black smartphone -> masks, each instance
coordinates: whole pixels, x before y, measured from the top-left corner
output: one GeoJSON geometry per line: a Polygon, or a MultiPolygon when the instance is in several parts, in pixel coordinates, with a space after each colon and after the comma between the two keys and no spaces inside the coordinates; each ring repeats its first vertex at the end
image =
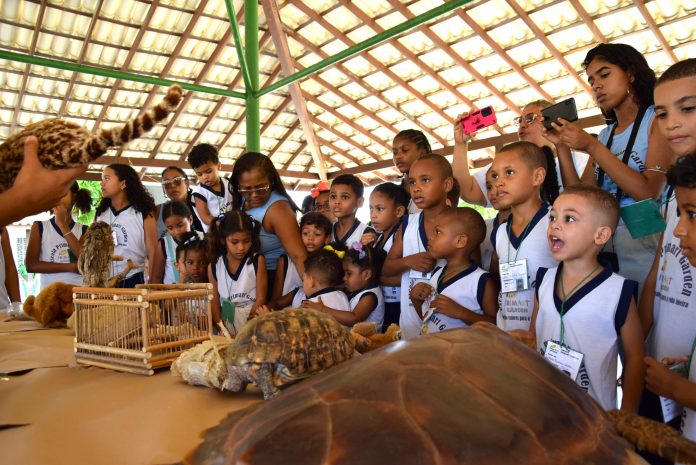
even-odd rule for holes
{"type": "Polygon", "coordinates": [[[542,122],[547,130],[552,130],[551,122],[555,122],[559,124],[558,119],[562,118],[568,121],[574,121],[578,120],[577,110],[574,98],[570,98],[546,108],[541,111],[542,116],[546,119],[542,122]]]}

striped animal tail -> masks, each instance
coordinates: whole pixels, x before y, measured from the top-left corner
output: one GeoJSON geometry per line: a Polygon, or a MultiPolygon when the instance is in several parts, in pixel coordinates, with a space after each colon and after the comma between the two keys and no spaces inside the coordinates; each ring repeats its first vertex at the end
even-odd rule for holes
{"type": "Polygon", "coordinates": [[[109,147],[118,146],[125,144],[139,137],[153,128],[153,126],[163,120],[179,106],[183,93],[182,87],[175,85],[168,89],[167,93],[163,100],[143,114],[128,122],[119,128],[102,129],[87,141],[90,160],[94,160],[104,154],[109,147]]]}

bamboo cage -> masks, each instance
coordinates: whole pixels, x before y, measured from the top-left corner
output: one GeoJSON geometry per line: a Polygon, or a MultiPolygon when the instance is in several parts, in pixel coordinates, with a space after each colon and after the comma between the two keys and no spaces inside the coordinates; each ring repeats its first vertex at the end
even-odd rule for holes
{"type": "Polygon", "coordinates": [[[75,287],[73,291],[73,300],[75,307],[75,354],[78,363],[144,375],[153,375],[155,369],[168,366],[177,358],[180,353],[209,338],[212,333],[212,320],[210,307],[212,284],[140,285],[133,289],[75,287]]]}

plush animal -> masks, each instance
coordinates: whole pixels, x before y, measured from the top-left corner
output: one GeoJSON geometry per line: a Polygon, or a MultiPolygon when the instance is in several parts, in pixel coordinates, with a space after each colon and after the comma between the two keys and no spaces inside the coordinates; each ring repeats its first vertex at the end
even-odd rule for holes
{"type": "Polygon", "coordinates": [[[3,168],[0,172],[0,193],[12,186],[23,162],[23,153],[24,141],[27,136],[34,135],[38,140],[38,155],[43,167],[57,169],[84,165],[104,154],[109,147],[119,146],[139,137],[165,118],[176,109],[181,100],[183,91],[180,86],[171,86],[162,101],[145,113],[128,122],[120,128],[103,129],[93,134],[77,124],[60,119],[48,119],[31,124],[19,132],[9,137],[4,143],[0,144],[0,164],[3,168]]]}
{"type": "Polygon", "coordinates": [[[25,300],[23,307],[25,314],[31,317],[45,327],[62,327],[66,326],[66,320],[74,313],[73,297],[72,292],[74,285],[56,281],[50,284],[39,293],[36,297],[32,295],[25,300]]]}
{"type": "Polygon", "coordinates": [[[112,261],[120,261],[124,258],[120,256],[114,256],[114,244],[112,232],[112,228],[105,222],[98,221],[90,225],[85,234],[85,239],[78,260],[78,270],[83,277],[83,286],[88,287],[114,287],[119,281],[123,280],[130,270],[138,268],[129,258],[126,268],[122,272],[115,276],[109,279],[110,266],[112,261]]]}
{"type": "Polygon", "coordinates": [[[355,345],[356,350],[361,353],[364,353],[378,349],[390,343],[401,339],[400,328],[395,324],[391,324],[384,333],[378,333],[376,323],[372,322],[361,322],[354,325],[351,330],[351,337],[355,345]]]}

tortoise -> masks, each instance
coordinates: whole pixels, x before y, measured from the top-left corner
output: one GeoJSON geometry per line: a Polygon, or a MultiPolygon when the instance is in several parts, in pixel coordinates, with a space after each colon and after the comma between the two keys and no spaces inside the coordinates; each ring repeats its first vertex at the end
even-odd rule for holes
{"type": "Polygon", "coordinates": [[[348,330],[331,316],[323,313],[307,309],[286,309],[281,311],[271,312],[250,320],[237,335],[225,352],[224,356],[227,369],[226,389],[236,392],[244,390],[249,382],[260,388],[265,399],[275,397],[280,391],[278,387],[292,383],[320,372],[351,358],[354,352],[354,344],[348,330]]]}
{"type": "MultiPolygon", "coordinates": [[[[235,412],[205,434],[204,442],[183,461],[188,464],[233,464],[262,465],[296,463],[311,465],[460,464],[621,464],[644,463],[627,442],[617,434],[609,417],[596,402],[572,381],[533,351],[491,325],[476,326],[433,334],[414,340],[395,342],[378,350],[357,357],[337,367],[291,387],[276,399],[235,412]]],[[[690,460],[696,458],[692,442],[690,454],[671,457],[690,460]]]]}

